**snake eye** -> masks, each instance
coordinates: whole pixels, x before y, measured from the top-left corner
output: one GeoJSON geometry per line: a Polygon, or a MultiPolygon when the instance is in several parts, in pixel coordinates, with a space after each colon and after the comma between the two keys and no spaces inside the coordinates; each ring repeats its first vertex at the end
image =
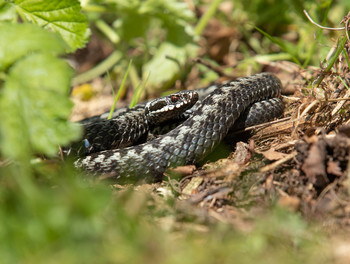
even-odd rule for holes
{"type": "Polygon", "coordinates": [[[179,99],[180,98],[176,95],[172,95],[171,97],[171,101],[174,103],[178,101],[179,99]]]}

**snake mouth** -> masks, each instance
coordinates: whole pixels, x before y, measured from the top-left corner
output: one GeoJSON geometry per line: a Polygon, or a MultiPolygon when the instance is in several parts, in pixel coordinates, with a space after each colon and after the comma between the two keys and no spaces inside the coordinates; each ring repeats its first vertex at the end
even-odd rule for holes
{"type": "Polygon", "coordinates": [[[151,109],[150,110],[156,113],[160,113],[172,111],[178,109],[182,112],[182,109],[186,108],[187,111],[187,105],[192,106],[188,104],[190,104],[190,101],[186,100],[182,100],[184,101],[173,103],[168,103],[170,104],[165,103],[161,103],[156,105],[151,109]]]}

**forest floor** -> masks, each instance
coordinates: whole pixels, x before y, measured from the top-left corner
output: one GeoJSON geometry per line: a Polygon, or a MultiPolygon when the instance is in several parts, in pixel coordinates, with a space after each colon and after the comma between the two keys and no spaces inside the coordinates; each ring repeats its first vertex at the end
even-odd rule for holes
{"type": "MultiPolygon", "coordinates": [[[[348,88],[350,77],[349,67],[340,59],[336,65],[338,72],[325,74],[321,69],[313,67],[302,69],[297,65],[287,61],[271,62],[263,64],[263,70],[275,73],[281,80],[284,88],[283,97],[285,104],[285,113],[283,117],[275,121],[246,129],[235,137],[225,140],[204,163],[198,166],[191,165],[169,170],[166,174],[162,183],[138,185],[130,188],[151,193],[153,206],[165,206],[162,197],[175,196],[174,206],[176,213],[176,221],[168,217],[158,218],[162,225],[185,228],[183,219],[191,218],[197,219],[190,224],[200,229],[207,229],[203,222],[220,222],[234,226],[238,230],[250,230],[255,224],[255,219],[267,217],[276,206],[300,216],[309,224],[315,224],[316,228],[326,235],[333,252],[335,263],[348,263],[350,259],[350,181],[349,172],[350,156],[349,92],[348,88]],[[309,81],[316,81],[322,78],[319,88],[313,88],[309,81]]],[[[100,92],[89,101],[74,99],[76,105],[72,119],[76,120],[106,111],[113,102],[113,96],[105,92],[100,92]]],[[[189,75],[188,85],[190,89],[196,88],[196,83],[200,83],[194,69],[189,75]]],[[[117,193],[131,186],[113,185],[117,193]]],[[[97,79],[92,84],[100,88],[103,81],[97,79]]],[[[122,100],[119,104],[123,106],[128,104],[122,100]]]]}

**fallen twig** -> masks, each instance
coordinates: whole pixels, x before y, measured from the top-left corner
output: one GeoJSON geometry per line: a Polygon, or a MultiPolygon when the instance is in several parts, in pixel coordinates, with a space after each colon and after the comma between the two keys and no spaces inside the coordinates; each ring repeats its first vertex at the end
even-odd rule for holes
{"type": "Polygon", "coordinates": [[[295,152],[294,150],[292,153],[281,159],[266,166],[261,168],[260,171],[261,172],[265,172],[269,171],[286,162],[294,158],[297,154],[296,150],[295,152]]]}

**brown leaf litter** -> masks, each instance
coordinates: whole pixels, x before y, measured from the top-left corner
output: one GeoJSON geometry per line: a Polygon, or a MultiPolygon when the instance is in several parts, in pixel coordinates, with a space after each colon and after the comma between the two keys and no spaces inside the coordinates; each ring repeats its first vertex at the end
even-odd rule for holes
{"type": "MultiPolygon", "coordinates": [[[[164,188],[172,189],[179,197],[180,208],[191,207],[206,212],[208,217],[217,220],[241,225],[250,212],[255,213],[262,208],[271,206],[271,201],[277,200],[277,204],[290,210],[300,212],[305,218],[317,219],[334,227],[350,227],[350,203],[349,157],[350,141],[349,136],[350,114],[349,110],[350,86],[350,72],[344,57],[339,57],[331,72],[325,72],[321,69],[313,67],[302,69],[294,63],[285,61],[273,62],[261,62],[264,66],[263,70],[275,73],[282,81],[284,87],[283,98],[286,106],[284,117],[275,121],[245,129],[244,133],[252,135],[249,143],[237,142],[228,144],[235,146],[235,150],[228,158],[209,163],[197,169],[192,165],[178,168],[168,173],[181,175],[181,181],[173,180],[154,185],[154,189],[162,188],[162,193],[168,193],[164,188]],[[317,87],[312,87],[312,80],[316,80],[323,75],[322,83],[317,87]]],[[[206,48],[201,51],[226,65],[237,65],[240,59],[239,53],[229,52],[227,43],[231,43],[230,50],[239,39],[239,33],[233,29],[225,28],[216,21],[212,21],[204,39],[206,48]]],[[[198,82],[199,76],[194,66],[186,82],[192,89],[198,82]]],[[[96,107],[102,106],[99,112],[105,112],[106,102],[104,97],[96,107]]],[[[87,112],[90,106],[84,102],[84,111],[77,112],[87,112]]],[[[92,114],[85,113],[84,118],[92,114]]],[[[109,94],[110,102],[113,98],[109,94]]]]}
{"type": "Polygon", "coordinates": [[[314,68],[302,70],[297,66],[289,62],[281,64],[273,63],[265,66],[278,75],[286,76],[281,71],[291,70],[290,75],[293,79],[282,79],[283,84],[288,84],[288,96],[283,96],[286,103],[286,111],[283,119],[246,130],[253,131],[252,139],[256,146],[252,148],[247,144],[242,147],[242,142],[238,143],[235,151],[229,158],[207,165],[184,178],[180,183],[184,195],[190,203],[195,204],[200,207],[222,212],[226,221],[230,221],[230,217],[236,215],[243,207],[256,208],[256,206],[269,205],[272,198],[277,200],[279,205],[293,211],[299,211],[307,218],[317,219],[325,223],[330,223],[335,228],[339,225],[350,228],[350,203],[349,194],[350,190],[349,171],[350,140],[349,101],[350,71],[344,60],[339,59],[335,72],[328,73],[322,82],[320,88],[307,88],[308,81],[316,78],[322,72],[314,68]],[[234,158],[242,156],[239,160],[234,158]],[[294,95],[289,94],[294,90],[294,95]]]}

